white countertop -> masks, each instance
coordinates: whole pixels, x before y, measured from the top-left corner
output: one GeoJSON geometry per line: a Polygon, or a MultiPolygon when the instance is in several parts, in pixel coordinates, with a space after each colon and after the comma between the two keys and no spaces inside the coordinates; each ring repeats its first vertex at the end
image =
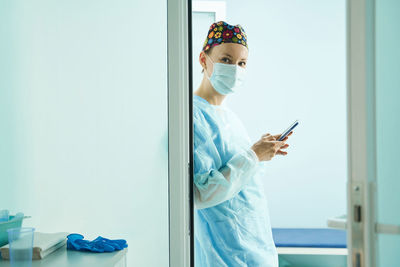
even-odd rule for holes
{"type": "MultiPolygon", "coordinates": [[[[53,253],[41,260],[34,260],[31,267],[55,267],[53,266],[62,267],[89,267],[93,266],[98,267],[111,267],[121,263],[126,258],[127,248],[123,250],[115,252],[103,253],[96,253],[67,250],[65,245],[53,253]]],[[[10,267],[10,261],[0,260],[0,267],[10,267]]]]}

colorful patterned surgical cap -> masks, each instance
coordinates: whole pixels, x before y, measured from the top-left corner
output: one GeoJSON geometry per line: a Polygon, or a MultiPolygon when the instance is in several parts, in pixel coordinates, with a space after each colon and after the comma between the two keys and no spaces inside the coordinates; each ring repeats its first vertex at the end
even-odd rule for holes
{"type": "Polygon", "coordinates": [[[227,23],[223,21],[219,21],[212,24],[209,29],[207,37],[203,45],[203,51],[206,51],[211,48],[220,44],[225,43],[235,43],[243,45],[248,48],[247,41],[247,37],[245,32],[243,28],[239,24],[234,26],[227,23]]]}

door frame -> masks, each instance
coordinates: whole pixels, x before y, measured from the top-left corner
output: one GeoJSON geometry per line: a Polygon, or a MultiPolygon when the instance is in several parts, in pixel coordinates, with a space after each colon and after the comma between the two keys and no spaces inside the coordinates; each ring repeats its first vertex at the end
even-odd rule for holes
{"type": "Polygon", "coordinates": [[[191,51],[189,51],[190,44],[191,0],[167,0],[167,32],[168,90],[168,143],[169,167],[169,266],[184,267],[193,266],[193,237],[191,229],[193,229],[193,216],[192,209],[193,205],[192,184],[192,148],[191,143],[192,123],[191,100],[192,96],[191,91],[191,51]]]}
{"type": "Polygon", "coordinates": [[[347,223],[348,267],[376,267],[377,252],[376,245],[376,175],[376,153],[375,85],[375,0],[347,0],[347,97],[348,151],[347,223]]]}
{"type": "MultiPolygon", "coordinates": [[[[376,239],[376,170],[375,97],[375,0],[347,0],[347,88],[348,144],[348,204],[347,221],[348,267],[375,267],[377,258],[376,239]]],[[[193,266],[193,211],[192,172],[193,168],[192,151],[192,121],[191,102],[192,95],[191,74],[191,33],[191,0],[168,0],[168,100],[169,168],[169,210],[170,266],[193,266]]]]}

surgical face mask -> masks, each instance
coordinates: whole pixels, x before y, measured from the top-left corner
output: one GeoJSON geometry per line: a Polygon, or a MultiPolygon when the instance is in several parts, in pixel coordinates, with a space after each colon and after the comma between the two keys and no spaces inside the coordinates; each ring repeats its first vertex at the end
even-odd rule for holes
{"type": "Polygon", "coordinates": [[[214,63],[214,61],[209,57],[213,64],[213,71],[211,77],[209,77],[206,71],[206,75],[209,80],[211,84],[217,92],[223,95],[226,95],[230,93],[236,92],[242,85],[245,77],[246,71],[245,69],[235,64],[214,63]]]}

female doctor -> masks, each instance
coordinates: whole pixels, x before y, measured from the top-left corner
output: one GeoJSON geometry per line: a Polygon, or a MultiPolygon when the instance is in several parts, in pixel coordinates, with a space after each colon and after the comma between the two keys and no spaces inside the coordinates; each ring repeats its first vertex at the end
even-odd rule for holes
{"type": "Polygon", "coordinates": [[[237,116],[223,104],[224,99],[230,94],[239,89],[245,77],[248,54],[247,36],[240,25],[230,25],[220,20],[210,26],[199,60],[203,70],[203,79],[198,89],[194,92],[193,107],[194,135],[194,182],[195,208],[195,267],[217,267],[221,266],[234,267],[238,266],[271,267],[278,267],[278,258],[272,235],[268,212],[267,204],[260,175],[262,166],[261,162],[270,160],[276,155],[286,155],[287,137],[281,141],[277,141],[279,135],[264,134],[255,144],[251,144],[247,133],[237,116]]]}

